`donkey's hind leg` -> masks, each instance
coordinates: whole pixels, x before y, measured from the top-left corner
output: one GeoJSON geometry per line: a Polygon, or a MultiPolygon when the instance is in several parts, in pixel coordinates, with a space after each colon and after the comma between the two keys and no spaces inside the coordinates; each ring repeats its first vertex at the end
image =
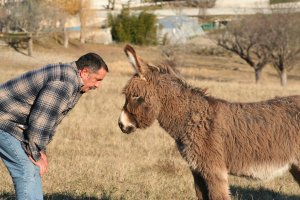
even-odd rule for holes
{"type": "Polygon", "coordinates": [[[290,173],[291,173],[294,179],[298,184],[300,187],[300,164],[298,163],[296,164],[292,164],[290,169],[290,173]]]}

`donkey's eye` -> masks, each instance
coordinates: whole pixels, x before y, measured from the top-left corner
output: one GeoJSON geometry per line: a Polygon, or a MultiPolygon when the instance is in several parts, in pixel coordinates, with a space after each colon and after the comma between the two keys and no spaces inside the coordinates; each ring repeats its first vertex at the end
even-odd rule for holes
{"type": "Polygon", "coordinates": [[[135,97],[133,98],[136,102],[140,104],[144,102],[145,101],[144,97],[140,96],[139,97],[135,97]]]}

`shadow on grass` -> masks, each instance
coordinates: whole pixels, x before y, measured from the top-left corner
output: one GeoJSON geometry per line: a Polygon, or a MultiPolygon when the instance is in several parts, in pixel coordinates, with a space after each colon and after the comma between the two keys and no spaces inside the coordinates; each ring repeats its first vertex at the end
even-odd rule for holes
{"type": "MultiPolygon", "coordinates": [[[[114,199],[112,198],[110,193],[105,193],[100,196],[101,197],[85,196],[87,195],[76,196],[71,194],[65,193],[56,193],[52,194],[48,194],[44,195],[44,200],[110,200],[114,199]]],[[[0,193],[0,200],[15,200],[15,194],[13,193],[0,193]]]]}
{"type": "Polygon", "coordinates": [[[28,54],[23,52],[24,48],[18,47],[18,45],[13,43],[8,43],[10,47],[11,47],[17,52],[24,55],[26,55],[28,54]]]}
{"type": "MultiPolygon", "coordinates": [[[[276,192],[263,188],[256,189],[252,188],[243,188],[235,186],[231,186],[230,188],[232,196],[232,200],[299,200],[300,196],[293,195],[289,195],[276,192]]],[[[75,196],[71,194],[65,193],[61,193],[47,194],[44,196],[44,200],[109,200],[116,199],[111,196],[112,193],[108,192],[103,194],[99,197],[88,196],[84,195],[79,196],[75,196]]],[[[15,200],[15,195],[12,193],[0,193],[0,200],[15,200]]],[[[126,198],[121,198],[124,199],[126,198]]]]}
{"type": "Polygon", "coordinates": [[[235,197],[231,199],[238,200],[299,200],[300,198],[300,196],[294,195],[289,195],[281,193],[275,192],[274,191],[263,188],[255,189],[257,188],[243,188],[235,186],[231,186],[230,188],[232,196],[235,197]]]}

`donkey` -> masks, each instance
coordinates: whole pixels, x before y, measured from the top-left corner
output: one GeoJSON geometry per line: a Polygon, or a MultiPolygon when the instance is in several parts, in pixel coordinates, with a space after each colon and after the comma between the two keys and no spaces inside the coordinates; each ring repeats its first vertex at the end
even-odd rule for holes
{"type": "Polygon", "coordinates": [[[157,66],[148,63],[139,58],[132,46],[126,44],[124,51],[136,72],[123,89],[126,99],[125,103],[119,118],[119,126],[122,132],[129,134],[138,128],[143,129],[147,128],[157,119],[160,125],[176,142],[179,152],[189,165],[194,178],[195,191],[198,199],[211,200],[229,200],[230,196],[228,180],[228,174],[249,177],[255,179],[266,180],[282,174],[289,170],[296,182],[300,185],[300,96],[291,96],[278,98],[252,103],[234,103],[208,96],[203,89],[193,87],[187,84],[171,66],[163,64],[157,66]]]}

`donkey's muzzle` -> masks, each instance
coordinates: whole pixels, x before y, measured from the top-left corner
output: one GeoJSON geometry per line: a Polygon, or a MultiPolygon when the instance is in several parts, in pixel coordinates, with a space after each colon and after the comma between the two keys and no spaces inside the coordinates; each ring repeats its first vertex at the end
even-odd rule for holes
{"type": "Polygon", "coordinates": [[[119,120],[118,124],[120,128],[123,133],[129,134],[135,131],[137,129],[133,126],[126,126],[121,122],[119,120]]]}

